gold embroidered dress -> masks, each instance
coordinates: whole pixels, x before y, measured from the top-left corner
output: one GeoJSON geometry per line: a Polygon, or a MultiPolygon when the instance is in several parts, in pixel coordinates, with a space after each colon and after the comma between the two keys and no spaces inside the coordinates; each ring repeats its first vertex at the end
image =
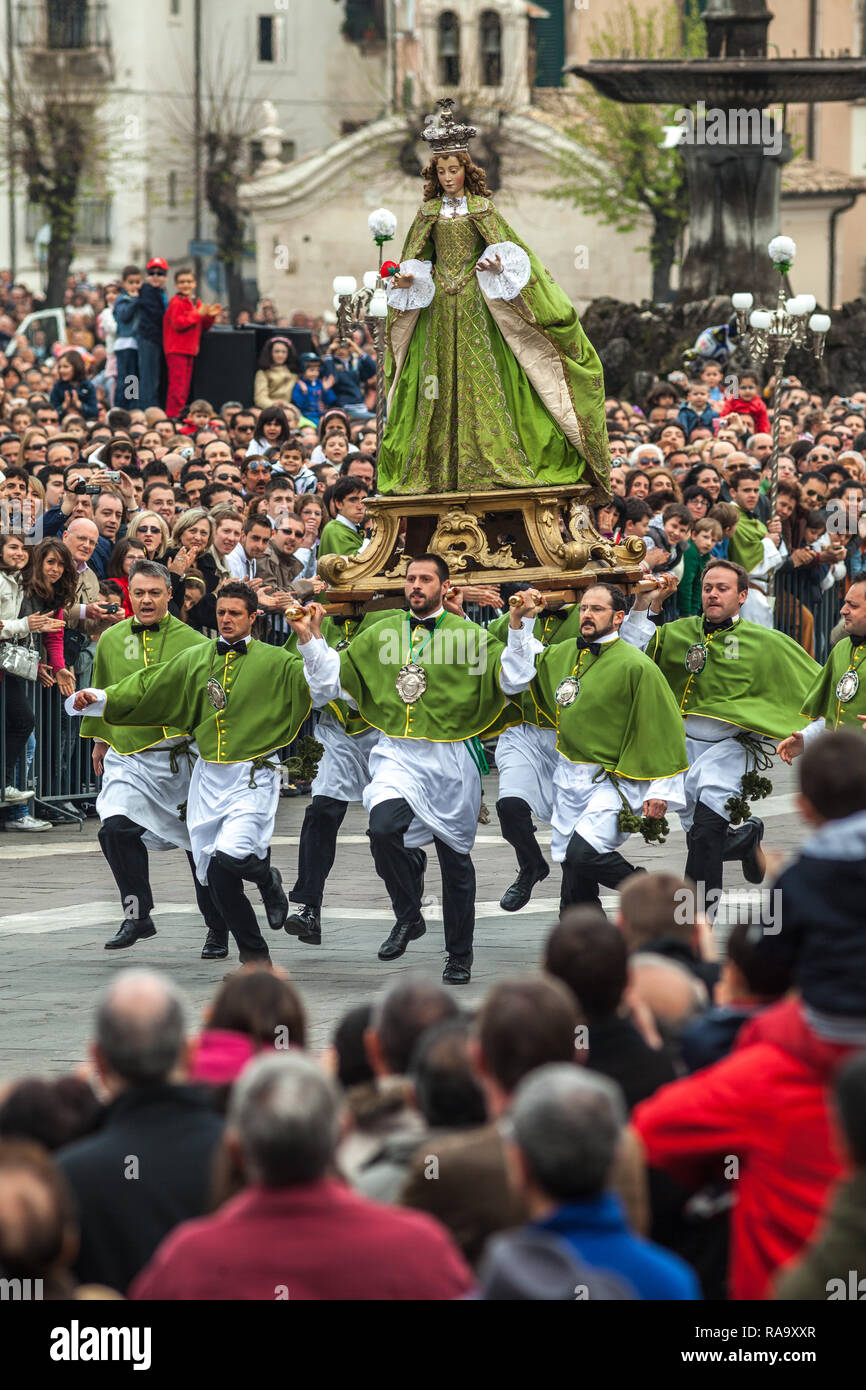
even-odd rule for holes
{"type": "Polygon", "coordinates": [[[416,277],[409,290],[390,289],[387,357],[388,421],[379,458],[379,491],[400,494],[597,483],[607,488],[609,465],[601,365],[567,296],[485,197],[471,196],[443,208],[442,197],[424,203],[408,234],[401,265],[416,277]],[[502,276],[475,267],[488,250],[503,261],[502,276]]]}

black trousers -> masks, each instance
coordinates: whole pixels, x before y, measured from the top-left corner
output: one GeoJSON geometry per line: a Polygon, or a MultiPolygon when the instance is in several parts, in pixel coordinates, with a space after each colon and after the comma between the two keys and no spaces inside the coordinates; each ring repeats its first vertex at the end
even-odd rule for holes
{"type": "Polygon", "coordinates": [[[216,851],[210,860],[208,868],[208,887],[213,901],[237,944],[241,961],[270,959],[268,946],[260,931],[254,910],[244,891],[244,880],[259,884],[270,874],[270,850],[263,860],[251,854],[241,859],[216,851]]]}
{"type": "MultiPolygon", "coordinates": [[[[142,840],[146,830],[123,815],[107,817],[97,833],[101,849],[116,882],[125,914],[131,920],[142,920],[150,915],[154,905],[149,878],[149,865],[148,852],[142,840]]],[[[224,934],[226,925],[206,886],[201,884],[196,877],[192,854],[186,853],[192,874],[198,907],[208,927],[224,934]]]]}
{"type": "Polygon", "coordinates": [[[292,902],[321,908],[325,884],[335,861],[338,833],[347,811],[348,803],[328,796],[314,796],[306,809],[300,836],[297,881],[288,896],[292,902]]]}
{"type": "Polygon", "coordinates": [[[520,871],[543,872],[546,868],[546,862],[535,838],[536,827],[533,822],[531,809],[526,801],[517,797],[509,797],[497,800],[496,807],[502,836],[515,850],[520,871]]]}
{"type": "Polygon", "coordinates": [[[687,832],[686,841],[688,850],[685,873],[696,885],[704,884],[705,900],[708,906],[707,916],[710,921],[714,918],[718,897],[709,895],[720,893],[722,888],[725,840],[728,828],[728,820],[698,800],[695,810],[692,828],[687,832]]]}
{"type": "MultiPolygon", "coordinates": [[[[381,803],[371,811],[368,832],[376,871],[385,884],[398,926],[416,922],[422,915],[421,899],[425,854],[419,849],[406,849],[402,838],[415,815],[404,798],[395,798],[381,803]]],[[[472,951],[476,883],[474,866],[469,855],[458,853],[438,838],[433,837],[442,877],[444,933],[446,950],[453,955],[464,956],[472,951]]]]}
{"type": "Polygon", "coordinates": [[[572,833],[562,867],[561,910],[570,905],[591,904],[600,906],[599,885],[614,889],[628,877],[641,870],[629,863],[619,851],[600,851],[576,833],[572,833]]]}
{"type": "Polygon", "coordinates": [[[28,694],[28,683],[19,677],[3,672],[2,685],[5,692],[5,776],[7,785],[13,785],[16,764],[25,747],[28,738],[35,725],[35,718],[28,694]]]}

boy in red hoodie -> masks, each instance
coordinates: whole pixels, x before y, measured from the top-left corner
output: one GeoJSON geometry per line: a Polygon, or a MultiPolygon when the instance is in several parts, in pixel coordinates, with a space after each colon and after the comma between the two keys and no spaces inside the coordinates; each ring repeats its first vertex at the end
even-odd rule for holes
{"type": "Polygon", "coordinates": [[[210,328],[221,312],[220,304],[204,304],[194,296],[197,286],[195,276],[190,268],[181,268],[174,275],[176,293],[168,303],[163,322],[163,346],[166,359],[168,379],[166,414],[170,419],[179,418],[189,396],[195,357],[199,351],[201,335],[210,328]]]}
{"type": "Polygon", "coordinates": [[[733,413],[752,417],[754,421],[752,433],[770,433],[770,424],[767,410],[759,394],[759,382],[757,376],[750,372],[743,372],[739,377],[739,396],[725,399],[720,412],[721,418],[733,413]]]}

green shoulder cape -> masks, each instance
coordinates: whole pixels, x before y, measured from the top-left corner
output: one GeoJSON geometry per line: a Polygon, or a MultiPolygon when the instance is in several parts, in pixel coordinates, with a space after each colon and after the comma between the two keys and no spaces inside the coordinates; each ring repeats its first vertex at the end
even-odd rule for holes
{"type": "Polygon", "coordinates": [[[721,720],[735,728],[776,739],[786,737],[796,728],[805,696],[819,672],[819,666],[787,635],[741,619],[730,629],[704,637],[702,618],[695,616],[659,625],[647,648],[647,653],[658,665],[669,684],[682,716],[699,715],[721,720]],[[693,644],[703,644],[707,650],[707,661],[701,673],[691,674],[685,666],[686,653],[693,644]]]}
{"type": "Polygon", "coordinates": [[[260,758],[292,742],[312,706],[302,658],[283,647],[270,646],[253,639],[243,657],[232,653],[217,655],[217,640],[210,640],[181,653],[166,664],[141,670],[108,687],[105,719],[108,724],[147,725],[171,723],[183,733],[193,737],[203,760],[218,763],[236,763],[260,758]],[[207,685],[210,679],[218,681],[227,698],[224,710],[215,709],[208,698],[207,685]]]}
{"type": "MultiPolygon", "coordinates": [[[[133,619],[127,619],[107,629],[97,643],[91,683],[95,688],[105,689],[123,680],[132,673],[167,663],[184,651],[206,643],[208,639],[168,613],[154,630],[137,633],[131,631],[133,619]]],[[[183,732],[170,720],[169,724],[112,725],[105,718],[86,716],[81,720],[80,737],[104,741],[120,754],[130,754],[141,751],[183,732]]]]}
{"type": "Polygon", "coordinates": [[[419,637],[412,636],[407,613],[392,611],[353,639],[350,647],[341,653],[341,683],[369,725],[392,737],[448,742],[464,741],[490,729],[508,703],[499,685],[502,646],[480,626],[446,612],[432,635],[421,628],[419,637]],[[412,659],[426,671],[427,688],[414,704],[406,704],[396,690],[396,680],[402,666],[412,659]]]}
{"type": "Polygon", "coordinates": [[[620,639],[603,645],[597,656],[586,650],[580,652],[569,643],[558,643],[539,655],[532,689],[537,701],[557,729],[557,750],[570,762],[596,764],[617,775],[634,781],[650,781],[682,772],[688,767],[683,722],[664,676],[647,656],[620,639]],[[559,706],[554,695],[561,682],[574,674],[580,680],[579,692],[571,705],[559,706]]]}
{"type": "MultiPolygon", "coordinates": [[[[537,617],[533,626],[533,636],[546,647],[570,638],[574,640],[579,633],[579,609],[577,604],[567,606],[546,617],[537,617]]],[[[543,729],[552,729],[556,725],[539,706],[531,688],[521,694],[510,698],[505,714],[491,732],[496,734],[518,722],[532,724],[543,729]],[[510,716],[519,711],[519,720],[510,716]]],[[[510,614],[506,613],[488,625],[488,633],[503,645],[507,644],[510,614]]]]}
{"type": "Polygon", "coordinates": [[[854,647],[850,638],[844,637],[833,648],[827,661],[807,694],[802,706],[802,714],[811,719],[823,717],[829,731],[848,726],[860,732],[863,728],[856,715],[866,715],[866,644],[854,647]],[[836,688],[841,677],[849,670],[857,672],[860,682],[857,692],[851,700],[843,703],[836,697],[836,688]]]}
{"type": "Polygon", "coordinates": [[[738,522],[728,545],[728,559],[733,563],[741,564],[749,574],[762,563],[764,550],[762,542],[768,533],[766,527],[759,519],[750,516],[740,507],[738,522]]]}
{"type": "Polygon", "coordinates": [[[343,555],[355,555],[360,549],[364,540],[363,534],[334,519],[326,523],[321,535],[318,552],[320,558],[330,554],[343,555]]]}

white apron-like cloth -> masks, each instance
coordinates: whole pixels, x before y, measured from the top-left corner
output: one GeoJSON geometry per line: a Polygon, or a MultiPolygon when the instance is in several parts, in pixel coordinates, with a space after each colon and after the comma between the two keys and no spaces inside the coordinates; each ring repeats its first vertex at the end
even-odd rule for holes
{"type": "Polygon", "coordinates": [[[767,579],[783,562],[787,554],[787,549],[783,541],[777,546],[770,536],[762,537],[763,557],[761,562],[749,575],[750,586],[746,600],[740,612],[741,618],[769,629],[774,627],[774,603],[767,597],[767,579]]]}
{"type": "Polygon", "coordinates": [[[551,821],[554,778],[559,760],[559,755],[556,750],[556,730],[542,729],[532,724],[522,724],[503,731],[497,740],[495,758],[498,775],[498,799],[518,798],[527,803],[535,817],[547,822],[551,821]]]}
{"type": "Polygon", "coordinates": [[[685,719],[686,746],[689,766],[685,781],[686,809],[679,817],[686,832],[692,827],[695,808],[699,799],[710,809],[729,821],[730,817],[725,807],[729,797],[740,794],[742,777],[751,760],[747,752],[734,736],[739,730],[721,721],[704,716],[692,715],[685,719]]]}
{"type": "Polygon", "coordinates": [[[324,749],[311,790],[313,796],[325,796],[344,802],[360,802],[370,778],[369,756],[380,738],[379,730],[369,729],[362,733],[350,736],[333,713],[325,708],[315,730],[315,737],[324,749]]]}
{"type": "Polygon", "coordinates": [[[279,802],[281,781],[279,769],[256,769],[254,778],[256,786],[250,787],[251,762],[223,764],[210,763],[198,758],[190,780],[187,807],[187,823],[197,878],[206,885],[209,862],[215,852],[220,851],[235,858],[244,858],[250,854],[263,859],[268,852],[279,802]]]}
{"type": "Polygon", "coordinates": [[[374,806],[391,799],[403,798],[414,812],[414,818],[404,836],[405,846],[414,848],[429,844],[435,835],[460,854],[469,854],[474,844],[481,801],[481,780],[478,769],[465,743],[436,743],[426,740],[394,739],[382,734],[369,756],[371,779],[363,793],[363,806],[369,813],[374,806]]]}
{"type": "MultiPolygon", "coordinates": [[[[554,862],[563,863],[572,834],[576,833],[600,853],[608,852],[618,848],[629,835],[618,828],[618,817],[623,808],[621,798],[615,786],[603,775],[599,765],[573,763],[557,753],[557,764],[553,786],[551,856],[554,862]]],[[[645,801],[656,799],[666,801],[668,810],[681,812],[686,804],[683,772],[673,776],[649,781],[634,781],[620,777],[619,786],[631,809],[640,816],[645,801]]]]}
{"type": "Polygon", "coordinates": [[[104,757],[102,787],[96,801],[96,811],[103,822],[111,816],[122,815],[146,830],[142,841],[149,850],[162,851],[179,848],[189,852],[190,838],[186,824],[180,818],[178,808],[187,800],[191,775],[192,757],[180,753],[176,759],[177,770],[172,772],[170,748],[185,741],[176,737],[144,752],[121,755],[109,746],[104,757]]]}

